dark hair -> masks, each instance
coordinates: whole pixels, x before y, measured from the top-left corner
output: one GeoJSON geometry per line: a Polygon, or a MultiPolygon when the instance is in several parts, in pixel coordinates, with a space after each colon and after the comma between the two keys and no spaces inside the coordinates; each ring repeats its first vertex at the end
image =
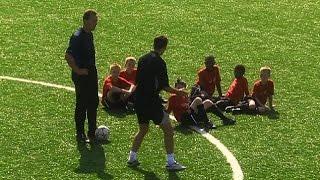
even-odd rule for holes
{"type": "Polygon", "coordinates": [[[205,62],[206,62],[210,61],[215,62],[215,57],[212,55],[207,56],[205,58],[205,62]]]}
{"type": "Polygon", "coordinates": [[[176,88],[178,84],[179,86],[179,84],[186,88],[187,85],[185,81],[184,81],[180,78],[179,77],[176,81],[175,86],[176,88]]]}
{"type": "Polygon", "coordinates": [[[235,72],[238,76],[239,77],[243,76],[245,73],[245,69],[244,65],[240,64],[238,65],[236,65],[236,67],[234,69],[235,72]]]}
{"type": "Polygon", "coordinates": [[[83,21],[88,20],[89,20],[91,16],[97,15],[97,12],[96,11],[92,9],[89,9],[85,11],[83,15],[83,21]]]}
{"type": "Polygon", "coordinates": [[[168,42],[168,38],[166,36],[162,35],[160,36],[159,36],[154,39],[154,43],[153,46],[154,50],[159,50],[167,46],[168,42]]]}

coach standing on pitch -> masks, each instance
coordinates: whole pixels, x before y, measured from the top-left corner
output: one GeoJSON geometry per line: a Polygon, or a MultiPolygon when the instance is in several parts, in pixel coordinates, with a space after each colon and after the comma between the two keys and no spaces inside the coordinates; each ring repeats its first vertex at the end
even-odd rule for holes
{"type": "Polygon", "coordinates": [[[86,10],[83,16],[83,27],[78,29],[71,37],[69,42],[69,46],[66,51],[65,58],[68,64],[72,70],[72,81],[74,82],[76,94],[76,104],[74,117],[76,126],[76,137],[78,141],[83,142],[89,142],[89,140],[93,141],[95,138],[96,123],[97,109],[99,101],[98,96],[98,83],[97,72],[95,64],[95,50],[93,36],[92,32],[95,28],[97,24],[98,19],[96,11],[92,10],[86,10]],[[88,120],[88,140],[84,131],[84,123],[87,116],[88,120]]]}
{"type": "Polygon", "coordinates": [[[174,151],[173,130],[168,114],[164,110],[161,99],[159,96],[160,91],[162,90],[182,96],[186,96],[188,94],[182,90],[178,90],[169,86],[166,63],[161,57],[161,56],[165,51],[167,47],[168,41],[167,37],[163,36],[159,36],[154,39],[154,50],[140,58],[138,64],[136,82],[137,86],[136,91],[136,98],[135,105],[139,126],[139,130],[134,138],[128,161],[128,166],[132,167],[137,166],[140,164],[137,158],[137,152],[149,128],[149,121],[151,120],[163,130],[164,134],[164,141],[167,154],[167,163],[166,168],[172,171],[176,171],[186,169],[176,161],[174,157],[174,151]]]}

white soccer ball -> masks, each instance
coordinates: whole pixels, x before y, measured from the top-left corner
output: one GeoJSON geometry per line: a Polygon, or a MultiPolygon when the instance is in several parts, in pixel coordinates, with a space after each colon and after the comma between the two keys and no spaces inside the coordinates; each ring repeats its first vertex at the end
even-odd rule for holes
{"type": "Polygon", "coordinates": [[[101,142],[105,142],[108,141],[109,137],[109,135],[110,131],[108,127],[104,125],[102,125],[98,127],[95,132],[95,136],[97,140],[101,142]]]}

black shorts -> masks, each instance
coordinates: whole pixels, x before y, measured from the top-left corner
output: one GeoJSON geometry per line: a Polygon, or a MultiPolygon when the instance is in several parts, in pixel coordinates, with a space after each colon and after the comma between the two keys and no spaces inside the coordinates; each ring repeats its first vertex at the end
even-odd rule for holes
{"type": "Polygon", "coordinates": [[[136,112],[139,124],[149,124],[150,119],[151,120],[155,123],[153,124],[159,125],[165,117],[169,115],[164,111],[164,106],[163,108],[162,104],[155,104],[151,105],[142,107],[136,106],[136,112]]]}

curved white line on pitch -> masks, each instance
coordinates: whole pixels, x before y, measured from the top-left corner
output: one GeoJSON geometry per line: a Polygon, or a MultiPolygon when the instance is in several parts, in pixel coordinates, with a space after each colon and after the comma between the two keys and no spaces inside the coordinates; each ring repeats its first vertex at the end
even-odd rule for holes
{"type": "MultiPolygon", "coordinates": [[[[230,165],[233,172],[233,179],[236,180],[243,180],[244,176],[241,168],[237,160],[233,155],[228,149],[226,146],[225,146],[217,139],[209,133],[203,130],[198,128],[199,127],[192,126],[192,129],[203,136],[204,137],[211,143],[217,147],[222,153],[225,157],[230,165]]],[[[75,89],[74,88],[60,85],[49,83],[38,81],[29,80],[20,78],[16,78],[5,76],[0,76],[0,80],[2,79],[16,81],[28,83],[37,84],[49,87],[68,90],[69,91],[75,91],[75,89]]],[[[175,120],[175,119],[171,114],[170,117],[171,119],[175,120]]],[[[101,95],[103,94],[99,93],[99,97],[103,96],[101,95]]]]}

